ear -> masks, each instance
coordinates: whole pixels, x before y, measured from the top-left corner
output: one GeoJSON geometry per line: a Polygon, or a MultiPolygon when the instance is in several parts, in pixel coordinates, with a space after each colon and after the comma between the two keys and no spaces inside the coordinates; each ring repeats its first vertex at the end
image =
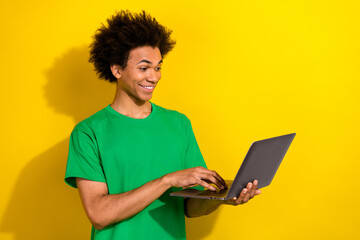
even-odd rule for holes
{"type": "Polygon", "coordinates": [[[120,79],[121,77],[121,67],[118,65],[114,64],[110,66],[111,71],[114,76],[116,79],[120,79]]]}

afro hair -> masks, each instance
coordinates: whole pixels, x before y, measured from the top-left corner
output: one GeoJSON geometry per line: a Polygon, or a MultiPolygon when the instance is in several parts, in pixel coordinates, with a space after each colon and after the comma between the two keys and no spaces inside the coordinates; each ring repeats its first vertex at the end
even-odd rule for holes
{"type": "Polygon", "coordinates": [[[122,11],[118,12],[107,20],[108,26],[102,25],[96,32],[93,37],[93,41],[90,47],[90,55],[89,62],[93,63],[97,74],[99,78],[107,80],[111,82],[116,82],[117,80],[113,75],[110,69],[111,65],[116,64],[120,66],[124,69],[126,67],[130,51],[138,47],[147,46],[158,47],[163,58],[169,51],[172,50],[176,42],[170,38],[172,31],[159,24],[157,21],[144,11],[140,13],[132,13],[126,9],[122,11]]]}

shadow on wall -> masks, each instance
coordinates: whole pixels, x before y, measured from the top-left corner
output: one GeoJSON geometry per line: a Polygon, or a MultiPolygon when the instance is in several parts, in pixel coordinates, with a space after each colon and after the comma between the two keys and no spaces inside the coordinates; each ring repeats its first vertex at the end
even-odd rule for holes
{"type": "MultiPolygon", "coordinates": [[[[0,229],[3,232],[13,233],[16,240],[24,240],[35,239],[39,240],[90,239],[90,230],[91,226],[84,212],[77,190],[65,185],[64,178],[68,149],[69,137],[37,157],[31,160],[21,173],[16,185],[5,214],[0,229]]],[[[115,85],[97,79],[92,67],[88,62],[88,48],[84,46],[80,48],[70,50],[54,62],[54,66],[45,73],[48,81],[44,88],[44,95],[50,107],[59,113],[72,117],[76,123],[108,105],[113,100],[115,85]]],[[[207,235],[215,222],[217,212],[209,216],[187,220],[187,231],[188,239],[201,239],[207,235]]]]}

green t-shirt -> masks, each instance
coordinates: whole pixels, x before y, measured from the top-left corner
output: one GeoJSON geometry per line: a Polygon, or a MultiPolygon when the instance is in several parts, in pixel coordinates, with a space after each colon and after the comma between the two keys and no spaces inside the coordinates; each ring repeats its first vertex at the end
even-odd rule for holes
{"type": "MultiPolygon", "coordinates": [[[[171,172],[198,166],[206,166],[193,133],[190,121],[186,116],[176,111],[165,109],[152,103],[152,113],[144,119],[134,119],[121,114],[114,110],[110,105],[76,125],[71,135],[68,159],[65,178],[66,183],[76,188],[75,178],[78,177],[106,183],[110,194],[123,193],[134,189],[152,180],[171,172]]],[[[140,239],[186,239],[184,212],[184,202],[182,198],[170,197],[169,193],[178,189],[171,188],[142,211],[130,218],[107,227],[101,230],[92,229],[91,240],[140,239]]]]}

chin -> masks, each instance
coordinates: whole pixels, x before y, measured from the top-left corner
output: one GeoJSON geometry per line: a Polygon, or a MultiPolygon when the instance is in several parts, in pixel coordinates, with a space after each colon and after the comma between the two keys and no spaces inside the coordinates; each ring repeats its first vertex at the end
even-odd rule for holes
{"type": "Polygon", "coordinates": [[[152,99],[153,95],[154,94],[151,94],[147,95],[143,95],[142,98],[144,101],[148,101],[152,99]]]}
{"type": "Polygon", "coordinates": [[[144,97],[146,96],[140,97],[138,99],[139,101],[144,102],[150,101],[152,99],[152,95],[150,96],[148,96],[144,97]]]}

